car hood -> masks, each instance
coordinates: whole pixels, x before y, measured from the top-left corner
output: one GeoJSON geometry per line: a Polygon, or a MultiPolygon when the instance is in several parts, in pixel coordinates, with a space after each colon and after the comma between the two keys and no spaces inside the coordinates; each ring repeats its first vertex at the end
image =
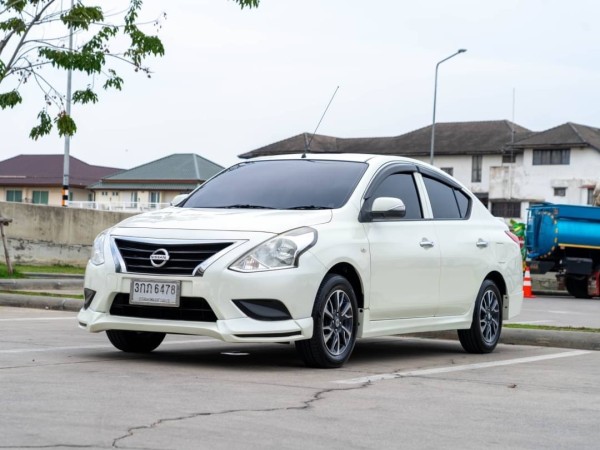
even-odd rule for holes
{"type": "Polygon", "coordinates": [[[240,209],[199,209],[170,207],[160,210],[146,213],[131,217],[118,224],[116,228],[123,230],[135,228],[159,229],[198,230],[249,231],[256,232],[280,233],[303,226],[311,226],[329,222],[332,217],[332,210],[317,210],[313,211],[301,210],[262,210],[240,209]]]}

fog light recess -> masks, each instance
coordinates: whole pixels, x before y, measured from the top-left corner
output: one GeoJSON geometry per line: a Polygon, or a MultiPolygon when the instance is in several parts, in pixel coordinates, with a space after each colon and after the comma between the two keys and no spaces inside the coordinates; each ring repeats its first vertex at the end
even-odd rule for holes
{"type": "Polygon", "coordinates": [[[257,320],[266,321],[290,320],[292,318],[290,313],[285,305],[281,301],[272,299],[237,299],[232,301],[241,311],[249,317],[257,320]]]}
{"type": "Polygon", "coordinates": [[[84,288],[84,309],[88,309],[92,302],[96,293],[96,291],[86,288],[84,288]]]}

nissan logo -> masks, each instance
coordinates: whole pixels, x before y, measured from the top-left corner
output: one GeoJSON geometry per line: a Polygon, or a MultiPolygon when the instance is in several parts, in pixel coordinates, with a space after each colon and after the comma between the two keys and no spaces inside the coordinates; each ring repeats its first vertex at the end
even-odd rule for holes
{"type": "Polygon", "coordinates": [[[165,265],[169,259],[170,259],[169,254],[166,249],[160,248],[162,249],[158,249],[151,254],[149,258],[151,263],[153,267],[158,268],[159,268],[165,265]]]}

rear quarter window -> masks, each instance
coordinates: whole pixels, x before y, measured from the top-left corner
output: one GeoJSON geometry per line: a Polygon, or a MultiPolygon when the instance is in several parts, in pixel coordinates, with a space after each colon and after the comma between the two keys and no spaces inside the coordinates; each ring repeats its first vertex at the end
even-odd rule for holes
{"type": "Polygon", "coordinates": [[[465,194],[455,187],[446,184],[439,180],[427,176],[423,176],[424,181],[430,201],[434,219],[464,219],[468,216],[470,203],[470,199],[465,194]]]}

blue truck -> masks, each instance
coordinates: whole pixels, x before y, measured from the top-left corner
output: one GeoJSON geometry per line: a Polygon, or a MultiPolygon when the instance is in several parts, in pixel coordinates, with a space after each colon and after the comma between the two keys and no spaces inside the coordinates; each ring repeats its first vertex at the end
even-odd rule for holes
{"type": "Polygon", "coordinates": [[[546,203],[532,205],[529,209],[525,237],[525,243],[529,265],[532,274],[543,274],[549,272],[556,272],[559,284],[563,284],[569,294],[577,298],[589,298],[600,296],[600,207],[546,203]]]}

